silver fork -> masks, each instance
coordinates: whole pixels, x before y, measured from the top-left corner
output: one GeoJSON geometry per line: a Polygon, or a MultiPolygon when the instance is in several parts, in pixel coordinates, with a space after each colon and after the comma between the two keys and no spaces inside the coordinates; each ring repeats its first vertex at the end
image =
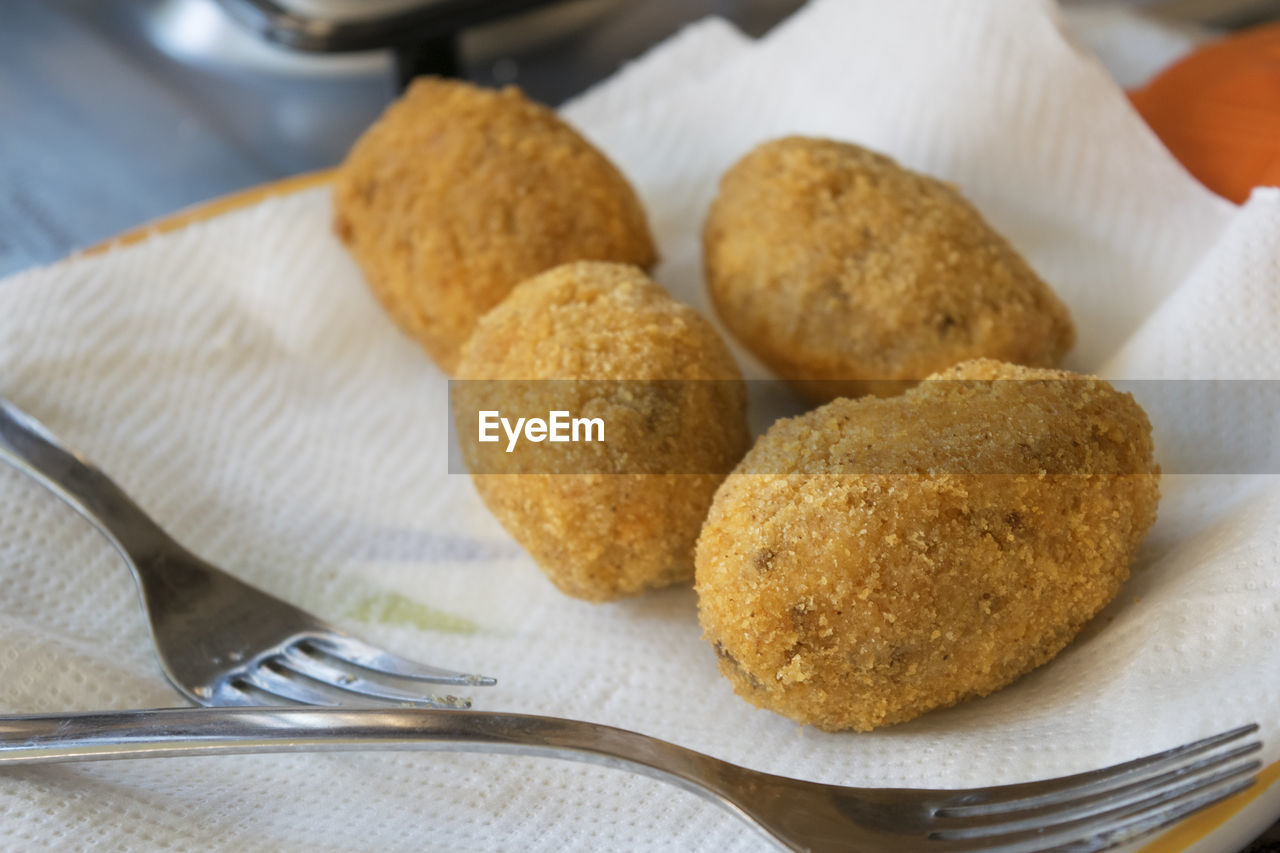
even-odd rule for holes
{"type": "Polygon", "coordinates": [[[46,427],[0,397],[0,458],[36,478],[91,522],[114,544],[136,578],[161,666],[174,686],[198,705],[239,706],[286,702],[328,706],[370,701],[452,708],[470,708],[468,698],[424,692],[423,684],[466,686],[493,685],[495,679],[427,666],[397,656],[347,634],[308,613],[235,578],[191,553],[169,536],[109,478],[59,442],[46,427]]]}
{"type": "Polygon", "coordinates": [[[125,711],[0,717],[0,765],[172,756],[301,751],[418,750],[490,752],[553,757],[588,762],[639,773],[669,782],[713,801],[790,850],[906,851],[1024,853],[1049,850],[1100,851],[1154,831],[1251,785],[1261,762],[1249,757],[1261,748],[1252,724],[1156,754],[1100,770],[1036,782],[965,790],[871,789],[815,783],[758,772],[631,731],[575,720],[491,712],[369,709],[239,708],[125,711]]]}

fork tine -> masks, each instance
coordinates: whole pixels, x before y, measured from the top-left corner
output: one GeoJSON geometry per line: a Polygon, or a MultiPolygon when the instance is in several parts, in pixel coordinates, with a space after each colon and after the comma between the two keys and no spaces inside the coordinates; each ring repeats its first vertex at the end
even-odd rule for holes
{"type": "Polygon", "coordinates": [[[1243,791],[1253,784],[1254,779],[1246,779],[1220,788],[1215,788],[1162,807],[1143,811],[1113,824],[1090,829],[1079,829],[1044,835],[1010,844],[991,845],[991,839],[976,839],[968,850],[984,853],[1044,853],[1048,851],[1069,851],[1073,853],[1096,853],[1134,840],[1178,821],[1187,816],[1243,791]]]}
{"type": "Polygon", "coordinates": [[[400,657],[343,634],[310,635],[303,642],[312,649],[324,653],[344,662],[375,672],[430,683],[469,686],[492,686],[497,680],[491,677],[448,670],[417,663],[400,657]]]}
{"type": "Polygon", "coordinates": [[[1092,850],[1100,851],[1129,841],[1172,824],[1193,813],[1250,788],[1256,781],[1255,777],[1243,780],[1219,790],[1207,792],[1201,795],[1152,813],[1132,818],[1096,835],[1097,845],[1092,850]]]}
{"type": "Polygon", "coordinates": [[[388,701],[399,704],[408,703],[421,706],[454,709],[466,709],[471,707],[471,700],[450,695],[438,695],[403,689],[354,674],[345,669],[329,665],[294,645],[286,648],[283,654],[272,661],[292,675],[306,678],[360,697],[388,701]]]}
{"type": "MultiPolygon", "coordinates": [[[[950,830],[971,827],[978,828],[991,826],[998,820],[1003,832],[1021,828],[1031,828],[1064,821],[1070,818],[1083,818],[1138,801],[1145,795],[1166,789],[1175,784],[1193,779],[1210,780],[1208,773],[1240,758],[1260,750],[1260,742],[1255,741],[1220,753],[1211,755],[1152,777],[1141,778],[1126,785],[1031,809],[1013,809],[1003,812],[955,817],[943,810],[935,813],[941,827],[950,830]]],[[[1240,772],[1229,768],[1228,775],[1240,772]]]]}
{"type": "Polygon", "coordinates": [[[1255,760],[1243,766],[1230,768],[1168,789],[1143,799],[1082,818],[1058,822],[1049,819],[1036,826],[1006,833],[1006,827],[998,821],[983,829],[975,827],[953,830],[937,830],[929,834],[929,840],[945,842],[947,851],[980,850],[995,853],[1031,853],[1044,850],[1067,849],[1072,851],[1105,849],[1233,794],[1250,786],[1261,763],[1255,760]],[[1240,779],[1241,774],[1250,774],[1248,778],[1240,779]]]}
{"type": "Polygon", "coordinates": [[[197,691],[194,697],[199,704],[218,707],[232,707],[261,705],[251,694],[236,684],[230,679],[224,679],[207,692],[197,691]]]}
{"type": "Polygon", "coordinates": [[[257,690],[289,703],[324,706],[337,706],[342,704],[341,700],[332,693],[317,686],[309,680],[289,678],[276,672],[266,665],[259,664],[248,668],[240,677],[247,684],[257,690]]]}
{"type": "Polygon", "coordinates": [[[1181,746],[1102,769],[1048,780],[1000,786],[966,793],[947,802],[936,813],[941,817],[981,816],[1052,805],[1094,794],[1100,794],[1180,765],[1185,759],[1208,752],[1257,732],[1258,724],[1249,724],[1181,746]]]}

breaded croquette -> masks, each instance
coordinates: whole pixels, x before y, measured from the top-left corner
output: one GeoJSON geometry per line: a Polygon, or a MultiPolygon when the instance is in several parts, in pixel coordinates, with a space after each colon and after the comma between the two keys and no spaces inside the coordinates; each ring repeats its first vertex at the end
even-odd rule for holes
{"type": "Polygon", "coordinates": [[[1034,366],[1053,366],[1071,346],[1075,334],[1066,307],[1010,245],[953,186],[899,167],[893,160],[853,144],[791,136],[758,146],[725,174],[704,228],[704,268],[715,308],[732,333],[780,377],[793,381],[805,396],[824,402],[838,396],[898,393],[925,376],[967,359],[986,357],[1034,366]]]}
{"type": "Polygon", "coordinates": [[[1131,397],[1092,377],[976,359],[939,374],[896,398],[840,399],[800,417],[778,421],[719,488],[697,546],[697,586],[701,624],[735,690],[754,704],[826,730],[868,730],[991,693],[1053,658],[1118,593],[1139,543],[1156,516],[1158,482],[1148,418],[1131,397]]]}
{"type": "Polygon", "coordinates": [[[454,400],[462,451],[480,496],[498,519],[563,593],[593,601],[611,600],[692,578],[693,547],[716,488],[749,447],[745,390],[735,363],[713,327],[693,309],[677,302],[637,268],[619,264],[581,262],[553,269],[517,286],[503,302],[483,317],[463,351],[454,400]],[[481,444],[471,440],[480,410],[523,416],[558,410],[601,420],[604,442],[530,443],[509,454],[501,443],[481,444]]]}
{"type": "Polygon", "coordinates": [[[462,82],[420,77],[357,142],[337,172],[334,184],[335,230],[354,255],[375,295],[397,323],[420,343],[445,372],[454,372],[461,347],[479,319],[520,281],[558,265],[577,260],[621,261],[648,269],[657,259],[643,210],[631,186],[607,158],[547,108],[527,100],[517,89],[488,90],[462,82]]]}

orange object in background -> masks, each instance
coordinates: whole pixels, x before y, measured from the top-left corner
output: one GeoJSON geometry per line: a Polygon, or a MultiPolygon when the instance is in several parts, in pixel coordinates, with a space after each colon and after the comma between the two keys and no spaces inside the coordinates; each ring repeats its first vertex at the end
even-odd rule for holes
{"type": "Polygon", "coordinates": [[[1129,93],[1134,106],[1179,161],[1208,188],[1236,203],[1244,202],[1255,185],[1280,186],[1280,24],[1266,24],[1200,47],[1159,74],[1148,84],[1129,93]]]}

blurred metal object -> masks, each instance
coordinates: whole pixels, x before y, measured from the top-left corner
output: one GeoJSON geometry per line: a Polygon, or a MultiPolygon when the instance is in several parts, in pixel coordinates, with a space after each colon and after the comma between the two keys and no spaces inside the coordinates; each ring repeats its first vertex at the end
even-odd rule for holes
{"type": "Polygon", "coordinates": [[[465,31],[460,40],[463,77],[488,86],[518,85],[534,99],[554,106],[610,75],[625,63],[691,23],[711,15],[723,17],[748,36],[760,37],[804,4],[804,0],[569,0],[465,31]]]}
{"type": "Polygon", "coordinates": [[[469,27],[555,1],[550,0],[432,0],[408,9],[366,18],[344,18],[309,16],[291,10],[272,0],[218,0],[219,5],[233,18],[259,35],[289,48],[310,52],[337,52],[360,51],[391,47],[454,35],[469,27]]]}
{"type": "Polygon", "coordinates": [[[1189,22],[1220,29],[1240,29],[1270,21],[1280,20],[1280,0],[1149,0],[1143,6],[1152,14],[1171,20],[1189,22]]]}
{"type": "Polygon", "coordinates": [[[425,74],[457,76],[459,69],[457,38],[467,28],[555,1],[546,0],[432,0],[411,8],[375,16],[349,19],[304,15],[286,8],[272,0],[217,0],[221,7],[235,20],[259,36],[294,50],[323,53],[339,53],[386,49],[394,50],[397,84],[402,89],[413,77],[425,74]]]}

